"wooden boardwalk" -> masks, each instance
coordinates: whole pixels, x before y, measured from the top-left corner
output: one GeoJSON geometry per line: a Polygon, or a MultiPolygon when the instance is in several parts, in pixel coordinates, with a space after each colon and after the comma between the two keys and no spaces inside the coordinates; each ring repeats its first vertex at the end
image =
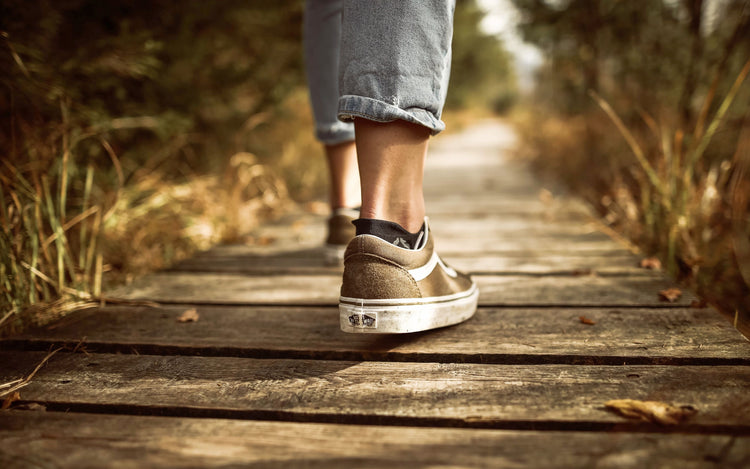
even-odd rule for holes
{"type": "Polygon", "coordinates": [[[160,307],[117,305],[79,312],[48,328],[0,342],[0,381],[5,382],[27,376],[51,349],[64,346],[30,381],[11,410],[0,412],[0,467],[470,467],[750,467],[750,344],[714,310],[690,306],[694,298],[687,293],[674,303],[661,302],[658,292],[673,285],[658,272],[637,268],[638,258],[597,230],[582,206],[560,197],[540,196],[541,185],[524,170],[503,157],[513,134],[498,122],[486,122],[434,141],[427,172],[427,203],[440,254],[456,267],[472,272],[481,289],[480,307],[474,319],[455,327],[404,336],[347,335],[338,330],[337,300],[341,269],[322,267],[323,216],[306,213],[292,214],[259,230],[255,246],[220,246],[167,271],[143,278],[117,295],[159,302],[160,307]],[[605,401],[628,398],[692,406],[698,411],[684,423],[670,426],[628,419],[605,409],[605,401]],[[196,322],[180,323],[176,318],[192,308],[200,315],[196,322]]]}

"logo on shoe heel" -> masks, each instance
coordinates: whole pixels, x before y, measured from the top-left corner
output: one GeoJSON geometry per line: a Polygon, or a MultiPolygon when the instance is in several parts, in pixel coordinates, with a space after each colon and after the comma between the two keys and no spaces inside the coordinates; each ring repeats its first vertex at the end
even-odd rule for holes
{"type": "Polygon", "coordinates": [[[355,314],[348,316],[348,319],[350,326],[360,328],[377,328],[377,314],[373,313],[363,314],[355,314]]]}

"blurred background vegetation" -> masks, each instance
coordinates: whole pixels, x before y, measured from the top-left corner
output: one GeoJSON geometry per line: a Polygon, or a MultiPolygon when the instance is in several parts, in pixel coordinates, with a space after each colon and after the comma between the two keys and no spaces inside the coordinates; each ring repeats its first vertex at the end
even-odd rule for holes
{"type": "MultiPolygon", "coordinates": [[[[0,236],[0,332],[9,333],[53,320],[71,309],[96,305],[107,285],[127,282],[134,276],[163,267],[218,242],[254,242],[247,234],[265,218],[324,195],[326,185],[323,156],[313,136],[302,65],[301,42],[302,0],[223,0],[219,2],[148,0],[3,0],[0,4],[0,236]]],[[[503,111],[512,105],[517,93],[509,57],[497,40],[479,30],[483,14],[473,0],[460,0],[457,9],[450,108],[503,111]]]]}
{"type": "Polygon", "coordinates": [[[606,224],[637,244],[644,253],[659,256],[668,271],[729,314],[745,318],[745,334],[750,311],[750,90],[746,79],[750,63],[750,2],[746,0],[511,0],[520,13],[519,31],[523,38],[540,49],[544,57],[533,94],[518,113],[517,122],[522,141],[521,147],[539,172],[562,182],[584,197],[601,214],[606,224]]]}
{"type": "MultiPolygon", "coordinates": [[[[301,41],[302,0],[223,0],[219,2],[148,0],[3,0],[0,4],[0,277],[0,334],[50,321],[70,310],[98,303],[102,289],[167,265],[218,242],[255,242],[249,234],[258,223],[291,207],[323,198],[326,191],[324,160],[313,135],[302,64],[301,41]]],[[[453,68],[447,108],[447,120],[509,112],[520,136],[519,150],[541,174],[581,194],[599,213],[606,225],[638,245],[644,254],[659,256],[667,270],[727,312],[750,317],[750,95],[745,79],[750,67],[750,0],[509,0],[519,18],[518,33],[544,55],[534,84],[517,82],[512,59],[499,40],[480,29],[484,14],[475,0],[458,0],[455,19],[453,68]]]]}

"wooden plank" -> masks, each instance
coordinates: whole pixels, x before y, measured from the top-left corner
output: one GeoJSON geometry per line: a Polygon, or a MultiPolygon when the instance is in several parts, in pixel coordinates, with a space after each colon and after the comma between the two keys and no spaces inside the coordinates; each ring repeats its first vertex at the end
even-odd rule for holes
{"type": "Polygon", "coordinates": [[[460,253],[450,253],[450,264],[461,271],[484,275],[495,274],[571,275],[590,273],[605,276],[632,276],[653,277],[662,276],[660,272],[639,268],[637,259],[632,255],[621,250],[614,250],[604,253],[541,253],[537,251],[515,251],[504,253],[490,253],[480,256],[464,255],[460,253]]]}
{"type": "Polygon", "coordinates": [[[484,192],[468,197],[462,194],[445,193],[438,195],[427,196],[426,203],[427,213],[431,220],[435,219],[476,218],[491,216],[498,217],[540,217],[552,221],[586,221],[591,219],[591,212],[582,205],[557,202],[546,204],[527,194],[520,195],[512,194],[490,194],[484,192]]]}
{"type": "MultiPolygon", "coordinates": [[[[431,218],[431,225],[438,241],[455,238],[462,241],[475,240],[486,244],[492,242],[503,243],[502,246],[511,246],[534,245],[534,241],[539,240],[535,245],[548,251],[554,249],[563,254],[567,249],[567,244],[556,246],[545,246],[540,243],[552,237],[560,237],[560,243],[565,242],[572,245],[590,242],[597,244],[584,250],[591,250],[603,243],[610,243],[609,249],[624,248],[615,244],[609,237],[597,230],[596,226],[582,221],[572,221],[556,222],[540,216],[531,218],[508,217],[468,217],[460,216],[431,218]],[[523,243],[518,245],[510,244],[514,242],[523,243]]],[[[325,217],[312,217],[301,214],[298,219],[280,226],[276,224],[259,227],[253,234],[253,239],[262,240],[260,245],[249,244],[246,252],[260,253],[281,249],[293,251],[303,248],[312,248],[322,243],[325,236],[325,217]]]]}
{"type": "Polygon", "coordinates": [[[195,323],[180,323],[175,320],[188,306],[158,308],[136,307],[109,307],[76,312],[52,327],[0,342],[0,348],[20,347],[47,350],[54,344],[76,345],[84,339],[87,349],[93,351],[214,355],[256,357],[341,358],[353,359],[493,363],[571,363],[616,364],[628,363],[691,364],[750,363],[750,343],[717,314],[707,309],[513,309],[480,309],[471,320],[458,326],[417,334],[394,336],[351,335],[340,332],[337,308],[310,308],[276,307],[267,308],[198,306],[199,321],[195,323]],[[581,315],[597,323],[589,326],[580,322],[581,315]]]}
{"type": "MultiPolygon", "coordinates": [[[[585,234],[600,231],[592,216],[584,219],[557,216],[553,212],[548,215],[535,213],[520,212],[512,215],[487,212],[459,212],[452,214],[444,214],[429,217],[431,225],[437,234],[447,236],[454,234],[474,234],[480,236],[503,233],[508,234],[535,234],[549,231],[567,235],[585,234]]],[[[327,216],[297,211],[286,215],[272,222],[268,222],[258,227],[253,233],[273,239],[294,239],[324,235],[327,216]]]]}
{"type": "MultiPolygon", "coordinates": [[[[511,272],[550,273],[565,271],[595,270],[603,273],[643,275],[644,270],[636,268],[639,260],[623,247],[616,244],[600,233],[593,232],[585,223],[575,222],[554,223],[540,216],[532,219],[501,218],[486,216],[461,215],[432,221],[437,233],[447,235],[438,239],[441,255],[459,268],[484,272],[511,272]]],[[[332,270],[324,266],[322,247],[324,234],[325,216],[298,213],[259,227],[250,239],[250,244],[220,245],[179,264],[173,270],[196,271],[259,272],[277,269],[287,273],[332,270]]]]}
{"type": "MultiPolygon", "coordinates": [[[[254,276],[226,273],[201,273],[163,272],[149,275],[137,280],[130,286],[109,292],[107,296],[135,299],[146,299],[159,302],[174,303],[247,304],[332,305],[338,302],[341,277],[339,273],[323,273],[319,275],[262,275],[254,276]]],[[[666,306],[657,293],[664,289],[677,286],[672,282],[661,278],[636,276],[606,277],[592,275],[572,276],[549,276],[535,277],[519,275],[498,276],[494,275],[474,276],[480,290],[480,305],[527,306],[612,306],[617,305],[646,306],[666,306]]],[[[686,306],[696,299],[691,293],[685,293],[677,302],[670,304],[686,306]]]]}
{"type": "Polygon", "coordinates": [[[183,467],[225,468],[230,467],[301,467],[320,468],[343,467],[385,467],[400,468],[457,466],[466,467],[574,468],[593,467],[641,468],[646,467],[678,467],[691,468],[740,467],[750,464],[750,438],[746,436],[575,432],[552,432],[338,425],[328,424],[152,417],[120,415],[97,415],[53,412],[35,413],[13,411],[0,413],[0,465],[8,469],[52,466],[60,468],[76,468],[97,466],[142,468],[183,467]]]}
{"type": "MultiPolygon", "coordinates": [[[[519,251],[534,253],[538,256],[552,254],[556,255],[573,254],[582,255],[614,252],[621,255],[629,254],[627,250],[599,232],[590,232],[582,234],[560,233],[551,229],[536,233],[522,231],[509,236],[502,233],[480,232],[451,233],[447,236],[436,235],[436,248],[444,258],[449,253],[465,256],[472,255],[479,257],[492,253],[511,253],[519,251]]],[[[324,238],[323,233],[313,234],[307,233],[304,240],[264,237],[260,234],[258,239],[268,239],[267,244],[259,245],[235,246],[231,249],[241,254],[292,254],[298,251],[305,251],[318,248],[324,238]]]]}
{"type": "MultiPolygon", "coordinates": [[[[499,217],[495,216],[475,217],[458,216],[430,218],[436,238],[436,247],[441,250],[447,249],[458,252],[511,251],[519,249],[531,250],[539,248],[547,252],[565,253],[571,251],[581,251],[625,249],[615,243],[607,236],[585,221],[552,221],[541,216],[527,217],[499,217]]],[[[325,218],[300,215],[297,220],[285,224],[277,223],[258,228],[253,234],[253,239],[262,240],[260,245],[250,245],[246,251],[256,253],[290,251],[313,248],[322,243],[325,236],[325,218]]]]}
{"type": "MultiPolygon", "coordinates": [[[[159,414],[161,407],[173,414],[320,421],[332,423],[419,424],[434,426],[472,426],[497,428],[522,426],[553,429],[563,425],[584,429],[589,425],[625,425],[627,420],[604,409],[603,404],[610,399],[637,399],[663,401],[700,409],[681,430],[692,431],[750,433],[750,366],[592,366],[546,365],[527,366],[466,364],[406,363],[167,356],[57,353],[21,393],[23,400],[43,403],[53,410],[106,407],[116,414],[119,406],[131,413],[159,414]]],[[[5,363],[3,382],[20,377],[38,362],[43,353],[21,352],[0,352],[0,362],[5,363]]]]}
{"type": "MultiPolygon", "coordinates": [[[[570,275],[591,272],[600,275],[620,276],[624,275],[657,277],[661,273],[640,268],[636,259],[631,255],[615,249],[608,254],[578,255],[569,253],[543,254],[531,251],[512,251],[500,254],[492,253],[481,256],[453,253],[450,258],[450,262],[453,267],[466,272],[488,274],[570,275]]],[[[324,252],[322,246],[268,254],[234,245],[216,248],[181,262],[168,270],[186,272],[215,272],[261,274],[305,274],[338,273],[342,271],[342,267],[338,266],[331,267],[324,264],[324,252]]]]}
{"type": "MultiPolygon", "coordinates": [[[[550,233],[546,233],[525,237],[523,233],[519,233],[516,237],[511,238],[500,236],[477,237],[467,236],[462,237],[457,235],[448,237],[435,236],[436,248],[440,254],[446,252],[472,254],[480,256],[492,252],[506,252],[516,250],[535,251],[541,253],[576,253],[580,254],[615,250],[617,247],[611,239],[605,237],[599,233],[594,233],[586,235],[570,235],[550,233]]],[[[626,252],[624,248],[621,248],[622,252],[626,252]]]]}
{"type": "Polygon", "coordinates": [[[603,239],[611,241],[611,239],[598,230],[596,225],[584,220],[571,220],[567,218],[563,220],[551,219],[541,215],[511,216],[500,216],[486,215],[481,217],[458,214],[452,217],[430,217],[430,225],[438,237],[445,236],[451,237],[456,236],[465,237],[472,236],[478,238],[498,238],[503,236],[532,237],[549,234],[571,236],[597,234],[603,239]]]}

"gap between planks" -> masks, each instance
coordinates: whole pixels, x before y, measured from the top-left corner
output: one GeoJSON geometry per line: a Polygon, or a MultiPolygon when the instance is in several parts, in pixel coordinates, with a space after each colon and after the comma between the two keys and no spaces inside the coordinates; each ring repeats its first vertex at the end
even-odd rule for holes
{"type": "MultiPolygon", "coordinates": [[[[39,405],[44,406],[45,411],[82,414],[177,418],[290,423],[333,424],[349,427],[371,426],[446,429],[503,430],[546,432],[589,432],[706,435],[750,436],[750,424],[721,424],[699,425],[684,423],[673,426],[668,426],[633,420],[624,420],[620,422],[534,420],[513,420],[472,417],[464,419],[457,418],[419,417],[366,414],[308,413],[302,412],[247,409],[205,408],[185,406],[173,406],[89,403],[73,402],[50,402],[41,400],[20,400],[13,403],[20,406],[39,405]]],[[[19,412],[39,412],[36,410],[20,410],[19,412]]]]}

